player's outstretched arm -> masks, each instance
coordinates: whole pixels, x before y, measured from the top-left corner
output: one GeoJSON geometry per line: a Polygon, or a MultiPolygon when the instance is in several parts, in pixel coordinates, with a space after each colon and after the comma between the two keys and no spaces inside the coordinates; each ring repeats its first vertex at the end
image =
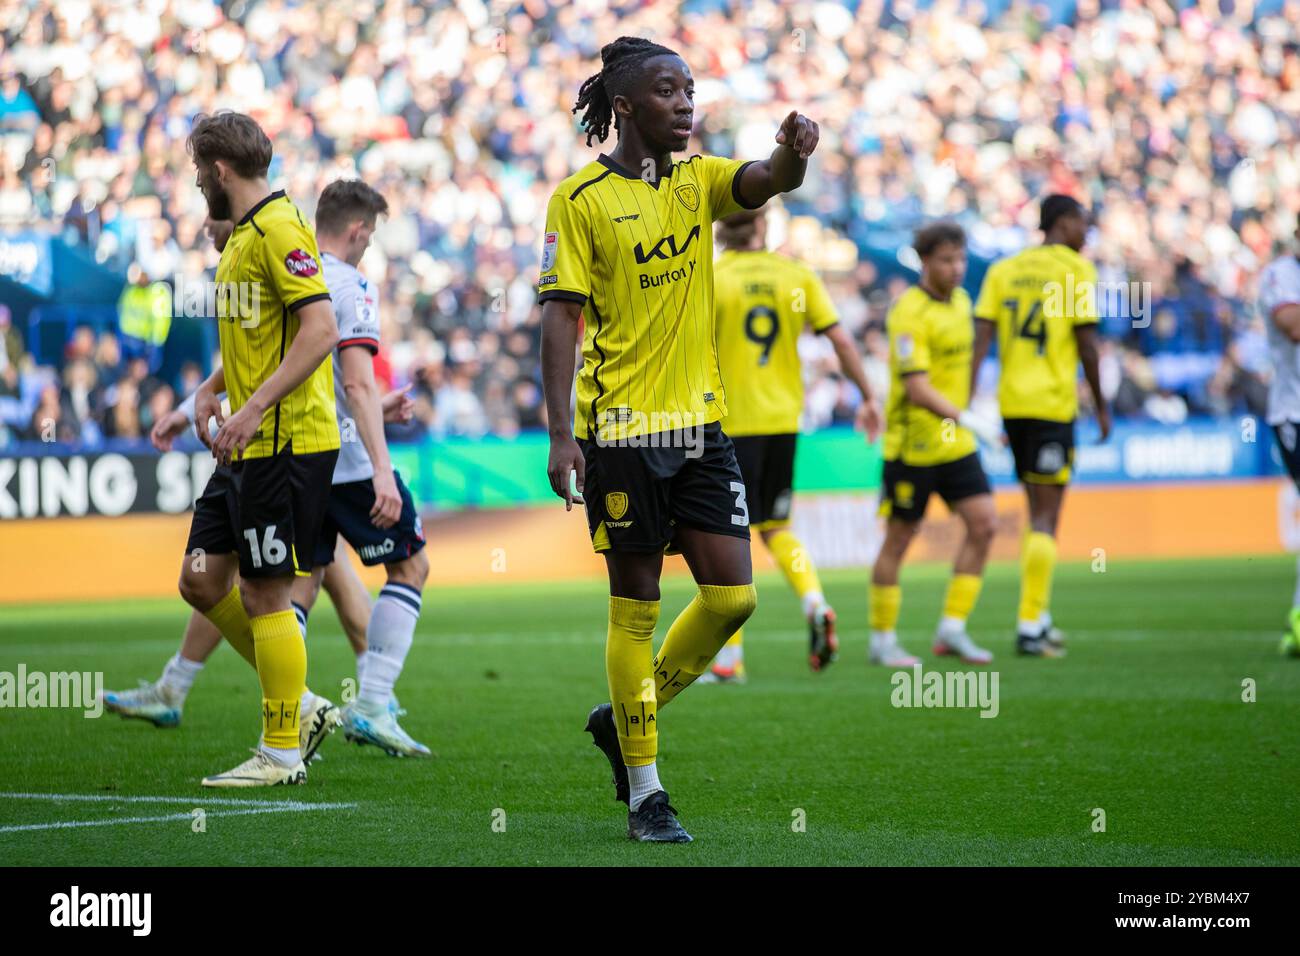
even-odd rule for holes
{"type": "Polygon", "coordinates": [[[837,324],[827,329],[824,333],[833,346],[842,371],[858,388],[863,398],[858,417],[861,426],[866,432],[868,440],[874,442],[882,430],[881,414],[877,401],[863,367],[861,357],[852,339],[841,324],[837,324]]]}
{"type": "Polygon", "coordinates": [[[1100,431],[1099,441],[1105,442],[1111,432],[1111,422],[1110,413],[1102,391],[1099,370],[1099,355],[1097,326],[1092,324],[1074,326],[1077,349],[1093,399],[1100,431]]]}
{"type": "Polygon", "coordinates": [[[223,464],[231,463],[237,451],[241,452],[256,433],[266,411],[272,407],[313,373],[328,356],[339,340],[338,328],[329,299],[318,299],[302,306],[298,311],[300,328],[277,368],[249,398],[245,404],[222,425],[211,446],[215,457],[223,464]]]}
{"type": "Polygon", "coordinates": [[[774,196],[798,188],[804,180],[808,160],[819,142],[819,128],[817,123],[796,111],[791,111],[782,123],[776,137],[777,146],[768,160],[754,162],[746,166],[741,176],[740,192],[747,205],[755,207],[765,203],[774,196]]]}
{"type": "Polygon", "coordinates": [[[907,398],[912,404],[930,411],[941,418],[954,421],[971,432],[987,445],[996,446],[1002,444],[1003,437],[1000,424],[968,409],[961,409],[931,385],[927,372],[914,372],[904,376],[903,380],[907,398]]]}
{"type": "Polygon", "coordinates": [[[370,513],[371,522],[380,529],[392,527],[400,519],[402,503],[397,487],[383,430],[383,413],[380,394],[374,377],[372,356],[368,350],[359,346],[344,347],[339,354],[342,382],[349,408],[355,417],[357,431],[374,468],[373,482],[375,501],[370,513]]]}
{"type": "Polygon", "coordinates": [[[573,436],[570,401],[573,386],[579,323],[583,304],[561,299],[552,299],[543,303],[541,349],[543,389],[547,412],[550,441],[548,476],[553,491],[566,502],[566,511],[571,510],[575,502],[581,504],[585,473],[585,459],[573,436]],[[570,491],[570,473],[576,473],[577,496],[570,491]]]}

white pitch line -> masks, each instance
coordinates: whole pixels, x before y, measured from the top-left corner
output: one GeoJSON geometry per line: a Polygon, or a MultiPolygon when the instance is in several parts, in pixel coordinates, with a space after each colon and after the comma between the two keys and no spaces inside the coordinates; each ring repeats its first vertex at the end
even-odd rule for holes
{"type": "MultiPolygon", "coordinates": [[[[197,798],[162,796],[117,796],[98,794],[71,794],[16,792],[0,792],[0,799],[22,799],[55,802],[167,803],[188,805],[199,809],[213,805],[239,809],[212,811],[206,815],[215,818],[258,814],[350,809],[356,807],[357,803],[318,803],[298,801],[246,800],[226,798],[197,798]]],[[[0,834],[5,833],[158,822],[175,822],[192,820],[192,811],[157,816],[133,817],[116,817],[99,820],[66,821],[0,826],[0,834]]]]}
{"type": "MultiPolygon", "coordinates": [[[[0,826],[0,833],[7,833],[59,829],[159,822],[176,822],[193,820],[192,814],[184,812],[162,816],[109,818],[102,820],[74,821],[60,821],[33,824],[0,826]]],[[[357,804],[309,804],[287,803],[276,807],[262,806],[236,810],[220,810],[209,813],[205,817],[220,818],[233,816],[350,808],[357,804]]]]}
{"type": "Polygon", "coordinates": [[[260,807],[300,809],[338,809],[355,807],[356,803],[319,803],[291,800],[286,801],[174,796],[143,796],[22,792],[0,792],[0,799],[25,799],[59,801],[142,803],[176,803],[190,805],[209,804],[242,807],[260,807]]]}

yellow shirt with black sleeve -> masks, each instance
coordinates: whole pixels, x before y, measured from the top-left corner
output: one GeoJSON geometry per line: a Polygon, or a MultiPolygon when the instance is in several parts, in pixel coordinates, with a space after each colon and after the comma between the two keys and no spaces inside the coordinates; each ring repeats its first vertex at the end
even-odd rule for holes
{"type": "Polygon", "coordinates": [[[886,410],[886,427],[883,452],[885,460],[918,466],[940,465],[961,459],[977,451],[975,438],[968,430],[908,401],[904,379],[911,374],[926,372],[933,387],[960,409],[967,407],[970,395],[974,329],[969,295],[961,288],[954,289],[948,301],[937,300],[916,285],[901,295],[889,311],[886,322],[890,345],[890,387],[886,410]]]}
{"type": "Polygon", "coordinates": [[[576,437],[607,441],[718,422],[728,412],[714,334],[713,221],[747,207],[740,200],[739,183],[746,162],[701,155],[674,164],[667,175],[649,181],[603,155],[558,185],[548,205],[538,292],[540,303],[557,298],[582,303],[585,320],[582,366],[577,377],[576,437]]]}
{"type": "Polygon", "coordinates": [[[1074,327],[1098,322],[1095,267],[1076,251],[1059,243],[1030,248],[991,265],[985,277],[975,310],[975,318],[996,323],[1001,371],[998,394],[1003,419],[1034,419],[1061,423],[1072,422],[1077,414],[1078,353],[1074,327]]]}
{"type": "Polygon", "coordinates": [[[769,251],[725,251],[714,265],[716,335],[722,378],[727,388],[727,414],[723,422],[724,431],[731,437],[796,433],[803,404],[802,366],[798,350],[799,335],[806,327],[821,333],[838,323],[838,317],[823,283],[810,268],[792,259],[769,251]]]}
{"type": "MultiPolygon", "coordinates": [[[[301,325],[296,311],[308,303],[329,299],[314,233],[283,191],[275,191],[257,204],[238,222],[221,256],[216,275],[218,328],[225,381],[232,412],[239,410],[282,362],[301,325]]],[[[267,458],[288,448],[292,454],[311,454],[340,449],[340,436],[335,409],[332,363],[328,355],[317,369],[265,413],[259,429],[244,451],[243,459],[267,458]]]]}

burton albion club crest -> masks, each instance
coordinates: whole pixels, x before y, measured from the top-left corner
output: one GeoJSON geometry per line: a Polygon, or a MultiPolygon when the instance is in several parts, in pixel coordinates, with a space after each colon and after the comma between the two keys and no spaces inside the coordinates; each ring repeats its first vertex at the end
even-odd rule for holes
{"type": "Polygon", "coordinates": [[[605,502],[607,514],[610,520],[616,521],[622,518],[625,514],[628,507],[628,495],[623,492],[612,492],[605,495],[605,502]]]}
{"type": "Polygon", "coordinates": [[[677,187],[675,191],[678,198],[685,207],[692,212],[698,211],[700,196],[698,188],[693,184],[688,184],[677,187]]]}

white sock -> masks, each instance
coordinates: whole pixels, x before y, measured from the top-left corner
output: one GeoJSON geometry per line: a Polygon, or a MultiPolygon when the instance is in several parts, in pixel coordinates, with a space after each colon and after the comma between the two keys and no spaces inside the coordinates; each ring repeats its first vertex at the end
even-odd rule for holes
{"type": "Polygon", "coordinates": [[[657,773],[657,764],[653,762],[648,765],[639,767],[627,766],[630,788],[629,806],[631,810],[635,811],[647,797],[663,789],[660,783],[657,773]]]}
{"type": "Polygon", "coordinates": [[[806,593],[802,600],[802,608],[805,617],[809,617],[826,606],[824,594],[818,590],[806,593]]]}
{"type": "Polygon", "coordinates": [[[897,643],[896,631],[886,631],[870,630],[870,643],[872,647],[893,645],[897,643]]]}
{"type": "Polygon", "coordinates": [[[941,617],[938,627],[938,636],[944,638],[957,636],[965,632],[966,624],[966,620],[959,618],[945,615],[941,617]]]}
{"type": "Polygon", "coordinates": [[[1043,632],[1043,626],[1040,619],[1036,620],[1029,620],[1019,619],[1017,624],[1018,636],[1029,638],[1035,638],[1041,636],[1043,632]]]}
{"type": "Polygon", "coordinates": [[[203,662],[190,661],[177,652],[166,664],[158,682],[160,688],[171,703],[177,707],[182,706],[195,678],[204,666],[203,662]]]}
{"type": "Polygon", "coordinates": [[[298,748],[291,748],[287,749],[270,747],[263,743],[259,746],[261,751],[283,766],[291,767],[297,764],[301,758],[298,748]]]}
{"type": "Polygon", "coordinates": [[[362,682],[364,673],[364,665],[366,657],[366,653],[364,651],[356,655],[356,666],[357,684],[359,689],[362,682]]]}
{"type": "Polygon", "coordinates": [[[305,715],[311,708],[314,702],[315,696],[307,687],[300,699],[300,716],[305,715]]]}
{"type": "Polygon", "coordinates": [[[394,685],[400,675],[412,642],[422,603],[420,591],[404,584],[390,583],[383,587],[372,609],[367,631],[368,647],[362,673],[358,698],[360,703],[386,708],[394,685]]]}
{"type": "Polygon", "coordinates": [[[308,610],[301,605],[295,602],[291,602],[293,610],[303,638],[305,639],[307,634],[307,628],[308,610]]]}

